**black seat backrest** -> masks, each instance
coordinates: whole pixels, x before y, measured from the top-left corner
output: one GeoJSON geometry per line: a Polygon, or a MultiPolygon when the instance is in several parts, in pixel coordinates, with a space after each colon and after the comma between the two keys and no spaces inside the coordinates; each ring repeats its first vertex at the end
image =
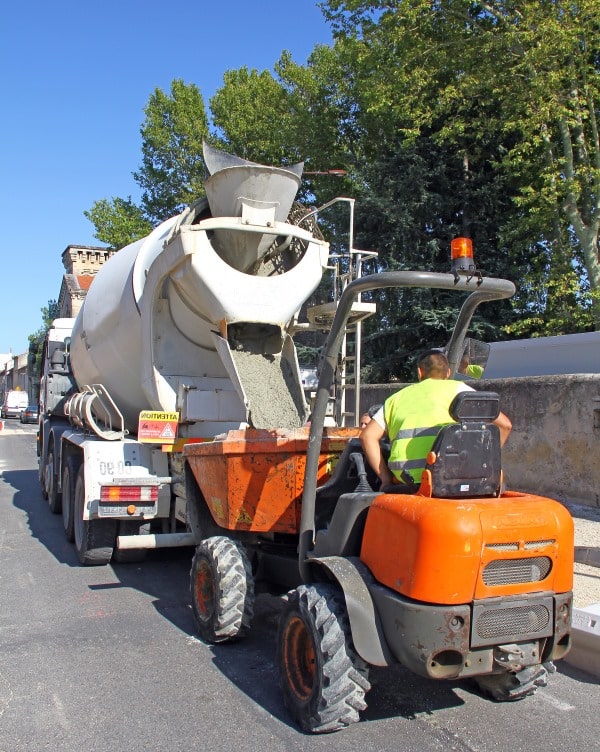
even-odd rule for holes
{"type": "Polygon", "coordinates": [[[437,436],[428,457],[425,470],[431,474],[431,496],[453,498],[491,496],[499,495],[502,481],[500,435],[498,427],[491,423],[499,416],[499,396],[492,392],[465,391],[458,394],[454,399],[449,409],[450,415],[458,422],[443,427],[437,436]]]}

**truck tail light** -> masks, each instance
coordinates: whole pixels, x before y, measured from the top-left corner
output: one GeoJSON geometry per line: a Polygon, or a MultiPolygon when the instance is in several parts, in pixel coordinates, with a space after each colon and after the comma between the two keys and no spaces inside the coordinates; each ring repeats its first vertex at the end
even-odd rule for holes
{"type": "Polygon", "coordinates": [[[111,486],[101,486],[100,499],[101,503],[144,502],[155,502],[158,498],[158,486],[125,485],[121,486],[117,485],[111,486]]]}

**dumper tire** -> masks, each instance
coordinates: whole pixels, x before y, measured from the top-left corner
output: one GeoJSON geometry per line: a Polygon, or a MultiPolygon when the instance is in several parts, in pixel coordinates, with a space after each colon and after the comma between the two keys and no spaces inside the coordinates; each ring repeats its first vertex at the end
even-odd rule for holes
{"type": "Polygon", "coordinates": [[[518,672],[506,672],[498,674],[492,674],[474,678],[475,683],[483,694],[498,702],[509,702],[521,700],[534,694],[538,687],[546,687],[548,679],[548,671],[544,665],[538,664],[524,668],[518,672]]]}
{"type": "Polygon", "coordinates": [[[242,544],[225,536],[215,536],[204,539],[197,547],[193,558],[190,576],[191,599],[198,632],[203,640],[215,644],[234,641],[243,637],[249,631],[254,611],[254,580],[250,562],[242,544]]]}
{"type": "Polygon", "coordinates": [[[57,476],[54,469],[54,451],[50,449],[47,456],[47,460],[45,468],[44,480],[48,504],[50,511],[54,514],[59,514],[61,511],[62,499],[61,494],[58,490],[57,476]]]}
{"type": "Polygon", "coordinates": [[[280,618],[278,634],[278,660],[281,689],[286,707],[304,732],[325,733],[337,731],[359,721],[359,715],[366,707],[365,696],[370,688],[367,664],[357,655],[352,642],[350,626],[343,594],[335,585],[320,584],[302,585],[288,594],[288,599],[280,618]]]}
{"type": "Polygon", "coordinates": [[[66,537],[69,542],[74,542],[74,501],[75,485],[78,471],[82,461],[78,455],[69,455],[66,460],[62,478],[62,504],[61,506],[63,527],[66,537]]]}
{"type": "Polygon", "coordinates": [[[84,520],[83,515],[85,500],[84,464],[78,468],[75,485],[73,513],[74,531],[74,541],[80,563],[84,566],[99,566],[108,564],[112,557],[116,539],[117,525],[117,520],[112,519],[92,520],[84,520]]]}

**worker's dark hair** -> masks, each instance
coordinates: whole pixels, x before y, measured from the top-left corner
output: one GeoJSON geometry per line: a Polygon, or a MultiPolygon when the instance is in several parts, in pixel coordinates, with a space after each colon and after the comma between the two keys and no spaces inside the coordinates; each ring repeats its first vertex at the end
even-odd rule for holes
{"type": "Polygon", "coordinates": [[[381,409],[382,405],[380,404],[374,404],[369,407],[367,411],[366,411],[369,416],[369,417],[373,418],[376,413],[381,409]]]}
{"type": "Polygon", "coordinates": [[[417,365],[421,370],[425,378],[436,378],[443,379],[447,378],[449,363],[445,354],[439,349],[429,349],[420,354],[417,361],[417,365]]]}

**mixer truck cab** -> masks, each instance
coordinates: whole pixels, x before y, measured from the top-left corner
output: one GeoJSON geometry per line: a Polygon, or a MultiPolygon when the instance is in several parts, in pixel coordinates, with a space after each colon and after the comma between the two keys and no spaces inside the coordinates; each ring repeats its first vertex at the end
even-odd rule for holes
{"type": "Polygon", "coordinates": [[[269,168],[205,146],[206,197],[111,257],[96,275],[75,321],[53,326],[45,342],[40,403],[39,460],[41,489],[53,513],[61,513],[65,532],[84,566],[140,560],[153,547],[194,546],[189,589],[199,635],[210,644],[238,640],[251,629],[257,589],[286,596],[277,636],[281,692],[293,717],[303,729],[316,733],[338,730],[358,720],[366,704],[369,667],[401,664],[432,680],[473,679],[498,701],[527,697],[546,681],[546,667],[569,650],[573,551],[573,522],[563,506],[553,500],[503,489],[498,441],[489,424],[499,408],[497,394],[455,404],[456,433],[433,449],[419,492],[404,496],[382,493],[361,452],[357,427],[327,426],[342,345],[362,292],[416,287],[457,292],[464,299],[446,349],[453,375],[459,370],[471,317],[481,303],[510,297],[516,290],[510,281],[485,277],[476,269],[467,241],[453,244],[450,272],[406,271],[376,274],[352,280],[335,303],[333,318],[314,325],[328,331],[310,414],[292,335],[306,326],[297,316],[329,266],[329,246],[320,233],[313,211],[295,202],[303,164],[269,168]]]}

